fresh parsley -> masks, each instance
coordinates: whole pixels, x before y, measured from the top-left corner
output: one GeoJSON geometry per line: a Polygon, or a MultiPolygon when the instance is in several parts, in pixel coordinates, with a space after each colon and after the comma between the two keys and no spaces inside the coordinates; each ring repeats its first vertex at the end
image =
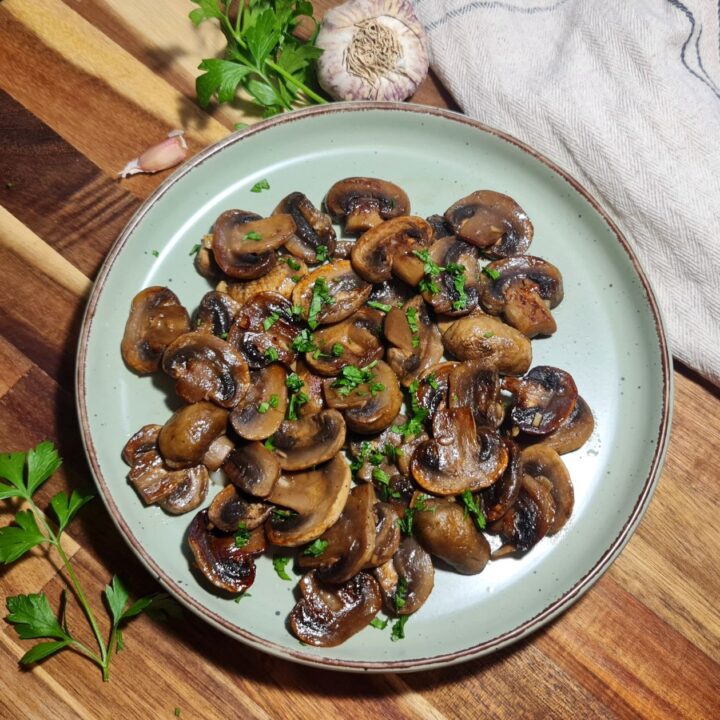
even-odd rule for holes
{"type": "Polygon", "coordinates": [[[254,193],[259,193],[265,190],[269,190],[270,188],[269,182],[265,179],[262,179],[254,184],[251,188],[250,191],[254,193]]]}
{"type": "Polygon", "coordinates": [[[318,317],[323,305],[334,305],[334,299],[330,293],[326,279],[321,277],[313,283],[312,294],[308,317],[308,325],[311,330],[315,330],[319,324],[318,317]]]}
{"type": "Polygon", "coordinates": [[[200,250],[202,245],[198,244],[194,244],[192,248],[189,253],[190,256],[196,255],[200,250]]]}
{"type": "Polygon", "coordinates": [[[412,347],[415,348],[419,347],[420,342],[419,329],[417,318],[417,309],[414,307],[410,307],[405,310],[405,315],[412,334],[412,347]]]}
{"type": "Polygon", "coordinates": [[[455,263],[449,263],[445,268],[453,283],[453,287],[458,295],[458,299],[454,301],[452,305],[454,310],[461,310],[467,307],[468,298],[465,290],[466,276],[466,269],[463,265],[455,263]]]}
{"type": "Polygon", "coordinates": [[[488,266],[483,267],[483,272],[494,281],[496,281],[501,277],[501,273],[495,269],[488,266]]]}
{"type": "Polygon", "coordinates": [[[262,237],[258,232],[254,231],[249,231],[251,232],[246,233],[244,237],[244,239],[254,241],[261,241],[262,237]]]}
{"type": "Polygon", "coordinates": [[[236,603],[240,603],[244,598],[252,597],[252,596],[249,592],[244,591],[234,598],[234,602],[236,603]]]}
{"type": "Polygon", "coordinates": [[[471,514],[479,530],[484,530],[486,526],[486,519],[484,513],[469,490],[467,490],[462,493],[461,497],[464,505],[464,513],[466,517],[471,514]]]}
{"type": "Polygon", "coordinates": [[[434,390],[438,390],[440,386],[437,380],[434,372],[429,374],[425,380],[430,387],[434,390]]]}
{"type": "Polygon", "coordinates": [[[402,609],[407,603],[407,597],[409,589],[407,580],[404,576],[400,576],[396,587],[393,599],[395,610],[398,611],[402,609]]]}
{"type": "Polygon", "coordinates": [[[324,245],[319,245],[316,250],[316,261],[320,263],[327,261],[329,256],[329,251],[328,247],[324,245]]]}
{"type": "Polygon", "coordinates": [[[311,352],[317,349],[312,333],[308,329],[304,329],[295,336],[292,342],[292,349],[300,353],[304,353],[311,352]]]}
{"type": "Polygon", "coordinates": [[[289,390],[295,392],[301,390],[304,385],[304,383],[300,377],[294,372],[288,375],[286,379],[286,385],[289,390]]]}
{"type": "Polygon", "coordinates": [[[318,538],[314,541],[307,547],[303,550],[302,554],[308,556],[317,557],[323,554],[327,549],[329,542],[318,538]]]}
{"type": "Polygon", "coordinates": [[[389,619],[382,620],[377,617],[372,619],[369,624],[372,627],[380,630],[384,630],[387,626],[389,622],[389,619]]]}
{"type": "Polygon", "coordinates": [[[268,451],[273,452],[274,452],[276,448],[275,447],[272,436],[266,439],[263,443],[263,445],[268,451]]]}
{"type": "Polygon", "coordinates": [[[276,312],[272,312],[269,316],[263,320],[263,329],[266,331],[270,330],[273,326],[280,318],[279,314],[276,312]]]}
{"type": "MultiPolygon", "coordinates": [[[[338,394],[344,397],[349,395],[361,385],[372,383],[374,379],[374,375],[372,369],[377,365],[377,361],[374,361],[362,368],[352,365],[347,365],[342,368],[339,375],[330,387],[337,390],[338,394]]],[[[382,385],[381,383],[374,383],[377,392],[377,386],[382,385]]],[[[380,389],[384,390],[384,386],[380,389]]]]}
{"type": "Polygon", "coordinates": [[[279,358],[278,352],[275,348],[271,347],[265,350],[264,354],[265,358],[271,362],[276,362],[279,358]]]}
{"type": "Polygon", "coordinates": [[[154,257],[158,258],[160,253],[159,252],[156,248],[154,251],[153,249],[151,253],[154,257]]]}
{"type": "Polygon", "coordinates": [[[334,343],[331,349],[331,353],[333,357],[338,357],[338,358],[342,356],[344,352],[344,346],[340,343],[334,343]]]}
{"type": "Polygon", "coordinates": [[[274,556],[272,562],[276,573],[282,580],[291,581],[293,580],[287,573],[286,568],[291,559],[289,556],[278,556],[274,556]]]}
{"type": "Polygon", "coordinates": [[[440,289],[435,281],[445,269],[444,267],[439,265],[432,260],[427,249],[416,251],[412,253],[424,263],[423,271],[424,275],[418,286],[421,292],[427,292],[431,294],[439,293],[440,289]]]}
{"type": "Polygon", "coordinates": [[[235,546],[238,548],[242,548],[246,546],[249,542],[250,538],[250,533],[245,522],[240,522],[236,531],[234,539],[235,541],[235,546]]]}
{"type": "Polygon", "coordinates": [[[259,404],[257,408],[258,413],[262,414],[266,414],[271,408],[276,409],[279,403],[279,398],[277,394],[272,394],[269,401],[264,401],[259,404]]]}
{"type": "Polygon", "coordinates": [[[424,423],[428,415],[428,410],[421,406],[417,396],[417,392],[419,388],[419,382],[417,379],[412,381],[408,389],[410,397],[410,405],[412,414],[409,420],[401,426],[392,426],[390,431],[402,435],[404,441],[421,433],[424,428],[424,423]]]}
{"type": "Polygon", "coordinates": [[[366,303],[370,308],[379,310],[385,313],[387,313],[392,309],[392,305],[387,304],[376,301],[371,300],[366,303]]]}
{"type": "Polygon", "coordinates": [[[286,263],[290,269],[297,271],[301,269],[300,263],[290,256],[279,257],[279,261],[286,263]]]}
{"type": "Polygon", "coordinates": [[[407,622],[411,616],[409,615],[405,615],[400,617],[392,626],[391,631],[391,640],[396,641],[401,640],[405,638],[405,634],[404,629],[407,622]]]}

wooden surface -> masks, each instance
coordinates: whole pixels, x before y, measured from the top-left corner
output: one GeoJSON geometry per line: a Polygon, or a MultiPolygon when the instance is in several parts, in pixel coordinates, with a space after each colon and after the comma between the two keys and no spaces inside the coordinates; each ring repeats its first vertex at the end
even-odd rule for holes
{"type": "MultiPolygon", "coordinates": [[[[27,647],[7,624],[0,625],[0,718],[172,718],[177,707],[183,718],[500,718],[720,717],[720,575],[718,571],[720,486],[718,479],[720,394],[682,369],[676,371],[675,423],[666,469],[646,517],[625,551],[598,584],[564,615],[523,642],[492,657],[441,670],[410,675],[360,676],[309,669],[261,654],[232,641],[193,616],[166,625],[142,616],[126,633],[126,650],[116,657],[111,683],[103,684],[96,669],[76,655],[63,653],[29,672],[18,671],[17,660],[27,647]]],[[[190,5],[182,0],[4,0],[0,5],[0,448],[4,451],[27,449],[46,437],[56,441],[65,460],[64,468],[42,491],[43,501],[62,488],[93,489],[81,446],[73,399],[73,368],[80,317],[94,276],[124,222],[165,175],[116,181],[115,175],[126,161],[176,127],[185,127],[193,151],[225,135],[243,116],[242,106],[203,113],[193,101],[193,79],[197,62],[222,47],[211,26],[195,31],[185,17],[190,5]]],[[[114,529],[99,499],[88,507],[73,526],[67,546],[98,607],[100,590],[114,571],[126,578],[134,595],[158,589],[114,529]]],[[[0,596],[43,589],[55,600],[63,582],[44,557],[34,557],[0,572],[0,596]]],[[[445,107],[450,101],[434,81],[427,81],[414,99],[445,107]]],[[[331,7],[333,0],[318,0],[317,8],[331,7]]],[[[11,514],[2,510],[0,522],[8,522],[11,514]]]]}

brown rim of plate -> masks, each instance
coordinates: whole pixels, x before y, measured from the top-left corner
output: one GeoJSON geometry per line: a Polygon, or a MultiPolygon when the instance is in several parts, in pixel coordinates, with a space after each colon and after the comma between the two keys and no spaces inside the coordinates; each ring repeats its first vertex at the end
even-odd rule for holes
{"type": "Polygon", "coordinates": [[[161,184],[143,203],[127,224],[110,250],[94,284],[84,315],[79,341],[76,363],[76,397],[84,448],[103,500],[114,522],[136,555],[166,590],[203,619],[233,637],[270,654],[307,665],[346,671],[393,672],[428,670],[465,661],[488,654],[519,640],[544,625],[570,606],[600,578],[627,543],[646,510],[661,473],[670,433],[672,385],[670,352],[657,302],[644,272],[620,229],[599,204],[579,183],[553,162],[514,137],[455,112],[416,104],[380,102],[344,102],[301,109],[257,123],[214,144],[190,159],[161,184]],[[494,638],[457,652],[399,661],[362,662],[311,655],[265,640],[234,625],[193,598],[158,565],[139,542],[125,522],[113,500],[100,467],[92,440],[85,401],[85,380],[87,344],[98,301],[113,265],[135,228],[158,199],[191,170],[228,146],[278,125],[295,122],[315,115],[376,110],[413,113],[443,118],[449,121],[469,126],[503,140],[525,152],[559,175],[594,208],[610,228],[627,255],[643,287],[655,324],[661,359],[663,380],[662,419],[649,472],[640,494],[624,526],[590,570],[569,589],[540,612],[517,627],[494,638]]]}

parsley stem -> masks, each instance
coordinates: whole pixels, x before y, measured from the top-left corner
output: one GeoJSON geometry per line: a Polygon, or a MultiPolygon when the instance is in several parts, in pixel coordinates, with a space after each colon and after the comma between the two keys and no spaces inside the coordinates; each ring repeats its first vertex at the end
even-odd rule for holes
{"type": "Polygon", "coordinates": [[[268,59],[265,64],[283,77],[291,84],[293,85],[316,103],[319,104],[327,104],[327,100],[296,79],[281,67],[272,61],[268,59]]]}

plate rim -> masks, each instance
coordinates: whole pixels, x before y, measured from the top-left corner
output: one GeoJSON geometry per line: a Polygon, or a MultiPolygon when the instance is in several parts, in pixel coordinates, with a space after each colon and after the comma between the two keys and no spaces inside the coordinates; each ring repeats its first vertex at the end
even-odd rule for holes
{"type": "Polygon", "coordinates": [[[355,101],[308,107],[261,121],[216,142],[192,157],[160,184],[133,214],[109,250],[96,278],[86,305],[78,340],[75,373],[75,394],[83,447],[102,499],[115,525],[138,559],[169,593],[202,619],[239,641],[272,655],[306,665],[328,669],[362,672],[404,672],[429,670],[458,663],[489,654],[520,640],[545,625],[568,608],[599,580],[629,541],[646,511],[661,474],[670,438],[672,416],[673,380],[670,347],[660,309],[650,283],[635,254],[618,225],[586,188],[553,161],[512,135],[457,112],[440,108],[410,103],[355,101]],[[308,654],[262,638],[230,622],[191,596],[159,566],[137,539],[119,511],[103,475],[93,442],[85,394],[88,343],[99,300],[114,263],[137,226],[160,198],[185,175],[225,148],[274,127],[317,116],[359,111],[404,112],[437,117],[471,127],[511,144],[540,162],[563,179],[592,206],[605,222],[626,254],[642,287],[653,318],[660,354],[663,386],[661,420],[649,471],[633,508],[619,532],[589,570],[558,598],[516,627],[496,637],[457,651],[407,660],[360,661],[308,654]]]}

